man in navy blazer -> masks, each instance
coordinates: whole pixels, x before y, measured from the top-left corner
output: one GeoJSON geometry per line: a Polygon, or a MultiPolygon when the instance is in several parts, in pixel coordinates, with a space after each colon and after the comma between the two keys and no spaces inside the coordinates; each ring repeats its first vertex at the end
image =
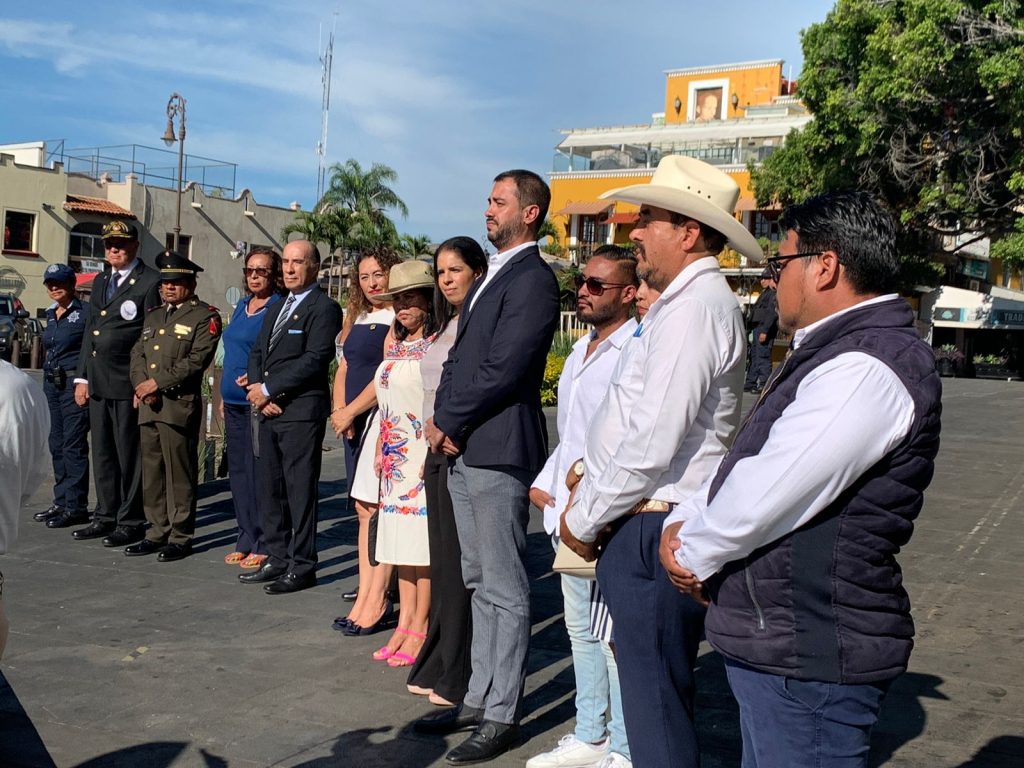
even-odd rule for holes
{"type": "Polygon", "coordinates": [[[268,499],[267,519],[262,522],[268,559],[258,571],[238,575],[242,583],[265,583],[264,590],[270,594],[292,593],[316,585],[316,529],[318,513],[318,487],[326,422],[329,412],[328,370],[335,353],[334,340],[342,325],[342,308],[322,292],[316,283],[320,260],[314,244],[300,239],[286,244],[282,256],[283,281],[290,294],[266,317],[250,354],[248,373],[239,383],[247,387],[253,415],[254,442],[261,493],[268,499]]]}
{"type": "Polygon", "coordinates": [[[476,728],[469,739],[449,752],[447,759],[452,764],[483,762],[504,753],[516,742],[530,631],[529,587],[524,560],[529,513],[528,486],[547,458],[547,434],[539,397],[546,360],[559,315],[558,284],[549,266],[541,259],[536,243],[536,233],[547,212],[551,195],[545,182],[531,171],[515,170],[500,174],[495,180],[486,214],[488,237],[499,253],[491,257],[489,272],[472,287],[460,317],[457,338],[444,367],[427,436],[433,450],[454,456],[449,483],[462,552],[463,577],[472,597],[473,637],[471,652],[472,673],[465,699],[458,707],[418,721],[418,731],[444,734],[472,727],[476,728]]]}

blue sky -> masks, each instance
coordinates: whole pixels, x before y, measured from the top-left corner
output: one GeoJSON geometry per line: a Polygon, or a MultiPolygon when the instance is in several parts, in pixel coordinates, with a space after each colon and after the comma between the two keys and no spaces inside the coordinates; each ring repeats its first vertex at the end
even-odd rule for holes
{"type": "Polygon", "coordinates": [[[799,30],[824,18],[833,3],[808,0],[771,4],[741,0],[728,3],[579,0],[524,0],[490,3],[450,0],[371,2],[248,0],[181,1],[176,4],[98,0],[86,4],[55,0],[46,3],[3,3],[0,16],[0,143],[64,138],[70,148],[125,144],[160,145],[168,96],[176,90],[188,100],[186,151],[239,164],[236,188],[250,187],[259,202],[285,206],[295,199],[308,209],[315,201],[321,94],[318,33],[330,29],[337,12],[328,160],[388,163],[400,174],[397,189],[411,210],[398,229],[438,240],[457,234],[483,237],[483,213],[491,177],[512,166],[550,172],[559,129],[647,122],[662,106],[665,69],[782,57],[797,75],[801,64],[799,30]]]}

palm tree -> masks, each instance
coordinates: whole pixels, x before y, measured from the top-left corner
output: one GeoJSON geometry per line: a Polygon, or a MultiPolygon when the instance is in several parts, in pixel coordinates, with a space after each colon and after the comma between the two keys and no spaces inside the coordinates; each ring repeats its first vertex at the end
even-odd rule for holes
{"type": "Polygon", "coordinates": [[[538,230],[537,235],[537,240],[541,241],[548,237],[548,242],[543,245],[542,250],[555,256],[560,258],[564,258],[566,250],[562,244],[559,229],[549,218],[545,218],[538,230]]]}
{"type": "Polygon", "coordinates": [[[403,235],[400,239],[401,250],[412,258],[416,258],[422,255],[433,255],[432,244],[429,236],[423,235],[416,236],[410,235],[403,235]]]}
{"type": "Polygon", "coordinates": [[[357,160],[349,158],[344,164],[336,163],[331,166],[328,186],[319,205],[326,203],[334,207],[346,208],[351,211],[366,214],[375,220],[387,210],[394,209],[405,219],[408,215],[408,209],[405,203],[389,185],[398,181],[398,176],[395,170],[384,164],[373,163],[369,170],[365,171],[357,160]]]}

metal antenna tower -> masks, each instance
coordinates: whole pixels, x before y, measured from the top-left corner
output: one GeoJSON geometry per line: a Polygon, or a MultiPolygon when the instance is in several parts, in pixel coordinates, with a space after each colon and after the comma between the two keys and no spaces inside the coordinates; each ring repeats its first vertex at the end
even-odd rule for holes
{"type": "MultiPolygon", "coordinates": [[[[333,26],[326,47],[322,49],[319,59],[322,66],[322,114],[321,135],[316,148],[316,152],[318,156],[318,173],[316,205],[318,205],[323,196],[325,188],[327,167],[326,154],[327,147],[331,83],[334,37],[338,15],[335,11],[333,26]]],[[[322,28],[321,30],[321,45],[322,43],[322,28]]]]}

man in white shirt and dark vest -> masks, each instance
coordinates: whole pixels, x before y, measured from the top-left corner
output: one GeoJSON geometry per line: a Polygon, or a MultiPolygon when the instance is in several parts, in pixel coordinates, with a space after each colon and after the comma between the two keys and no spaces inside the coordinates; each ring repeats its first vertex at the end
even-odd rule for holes
{"type": "Polygon", "coordinates": [[[605,400],[588,429],[582,475],[561,526],[561,538],[580,555],[592,561],[598,554],[597,579],[611,614],[627,735],[633,761],[640,766],[696,766],[700,759],[693,721],[694,693],[693,669],[703,628],[704,606],[675,589],[657,560],[661,528],[669,510],[697,491],[724,454],[737,428],[745,358],[745,333],[741,310],[715,258],[727,245],[755,262],[763,256],[755,237],[732,216],[740,189],[728,175],[694,158],[672,156],[662,159],[650,183],[611,191],[602,196],[640,205],[639,219],[630,237],[637,246],[638,274],[660,294],[622,353],[605,400]]]}
{"type": "Polygon", "coordinates": [[[867,765],[870,733],[889,683],[906,669],[913,642],[913,621],[896,554],[907,544],[933,473],[940,433],[941,387],[930,346],[917,337],[914,311],[895,291],[899,270],[894,217],[864,192],[840,192],[823,195],[787,209],[779,220],[785,239],[768,265],[776,282],[780,328],[794,335],[788,359],[775,371],[732,446],[703,489],[668,515],[660,555],[673,581],[688,593],[710,596],[706,633],[710,644],[724,656],[729,681],[740,707],[744,768],[804,767],[863,768],[867,765]]]}

